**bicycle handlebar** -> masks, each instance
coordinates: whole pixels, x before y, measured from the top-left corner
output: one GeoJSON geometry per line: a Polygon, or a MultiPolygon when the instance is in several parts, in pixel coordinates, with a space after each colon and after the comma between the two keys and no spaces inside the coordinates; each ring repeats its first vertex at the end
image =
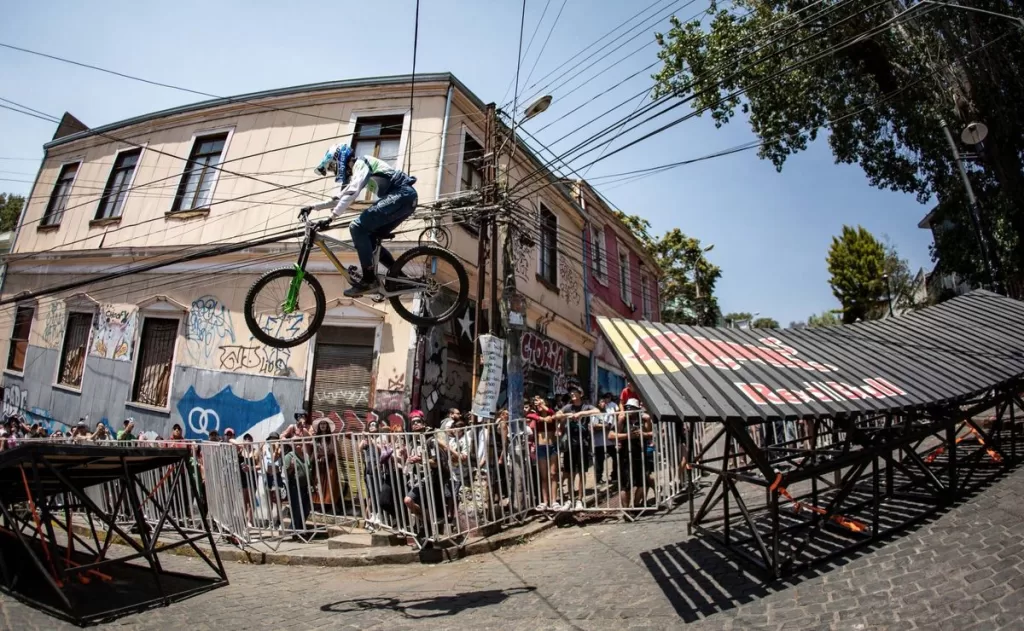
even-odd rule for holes
{"type": "Polygon", "coordinates": [[[335,196],[332,200],[309,206],[302,207],[298,215],[299,220],[308,223],[308,218],[311,212],[331,208],[335,206],[339,198],[335,196]]]}

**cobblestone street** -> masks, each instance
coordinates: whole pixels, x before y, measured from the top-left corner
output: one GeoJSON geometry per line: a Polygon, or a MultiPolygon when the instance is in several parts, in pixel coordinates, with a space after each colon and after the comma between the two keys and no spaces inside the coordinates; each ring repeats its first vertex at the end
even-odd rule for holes
{"type": "MultiPolygon", "coordinates": [[[[685,538],[685,510],[634,524],[612,523],[552,530],[527,545],[447,564],[370,567],[357,569],[229,565],[230,586],[163,608],[123,618],[107,626],[123,629],[388,629],[619,629],[623,628],[754,629],[1020,629],[1024,616],[1024,493],[1024,470],[1018,470],[967,502],[872,551],[791,583],[765,586],[699,540],[685,538]]],[[[6,630],[72,628],[5,596],[0,597],[0,623],[6,630]]],[[[173,564],[187,569],[194,561],[176,558],[173,564]]]]}

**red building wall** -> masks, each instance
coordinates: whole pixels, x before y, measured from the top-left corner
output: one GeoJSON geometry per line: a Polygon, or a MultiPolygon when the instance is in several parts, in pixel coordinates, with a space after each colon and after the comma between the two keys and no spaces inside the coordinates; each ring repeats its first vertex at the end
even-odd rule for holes
{"type": "Polygon", "coordinates": [[[589,286],[591,294],[598,297],[624,318],[639,320],[643,319],[641,287],[641,269],[647,275],[650,298],[650,320],[659,321],[659,312],[655,270],[650,269],[650,265],[641,265],[641,260],[636,252],[623,243],[621,244],[628,250],[629,264],[630,295],[633,308],[622,299],[620,288],[620,267],[619,263],[620,243],[611,229],[605,228],[603,232],[604,242],[603,250],[606,260],[606,273],[601,281],[596,277],[592,263],[595,250],[592,241],[592,234],[588,234],[589,286]]]}

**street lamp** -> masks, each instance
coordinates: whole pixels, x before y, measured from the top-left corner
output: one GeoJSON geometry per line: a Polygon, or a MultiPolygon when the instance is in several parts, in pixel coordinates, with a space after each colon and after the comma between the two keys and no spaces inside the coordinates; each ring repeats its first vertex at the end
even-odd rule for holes
{"type": "Polygon", "coordinates": [[[890,318],[894,317],[893,311],[893,307],[891,289],[891,285],[890,281],[889,274],[883,274],[881,279],[885,282],[886,286],[888,305],[888,309],[890,318]]]}

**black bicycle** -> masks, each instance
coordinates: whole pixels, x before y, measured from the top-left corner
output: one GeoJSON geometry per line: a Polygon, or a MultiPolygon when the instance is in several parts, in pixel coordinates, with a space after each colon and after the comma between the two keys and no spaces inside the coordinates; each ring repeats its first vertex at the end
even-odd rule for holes
{"type": "MultiPolygon", "coordinates": [[[[332,251],[330,246],[353,249],[351,243],[320,234],[329,226],[308,219],[312,211],[333,207],[334,201],[300,209],[299,219],[305,226],[297,263],[293,266],[273,270],[260,277],[248,291],[245,301],[245,321],[252,335],[266,345],[278,348],[294,347],[309,340],[321,326],[326,312],[325,294],[318,280],[306,269],[313,247],[318,246],[335,268],[353,284],[359,282],[361,274],[356,266],[345,267],[332,251]]],[[[402,253],[384,275],[378,277],[382,290],[367,296],[377,302],[388,300],[401,317],[417,326],[432,326],[446,322],[462,312],[468,302],[468,277],[464,266],[450,250],[431,245],[419,245],[402,253]],[[442,294],[448,294],[447,299],[439,299],[442,294]]],[[[378,267],[381,241],[393,239],[395,234],[380,235],[374,248],[373,269],[378,267]]]]}

